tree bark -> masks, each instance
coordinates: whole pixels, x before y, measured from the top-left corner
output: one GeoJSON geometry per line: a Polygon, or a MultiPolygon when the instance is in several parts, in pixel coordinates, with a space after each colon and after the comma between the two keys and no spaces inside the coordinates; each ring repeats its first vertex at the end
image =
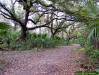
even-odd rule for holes
{"type": "Polygon", "coordinates": [[[21,38],[23,41],[26,40],[27,32],[27,27],[28,19],[30,11],[29,12],[30,7],[27,7],[25,11],[26,11],[25,17],[25,21],[23,25],[21,25],[22,27],[21,26],[22,34],[21,32],[22,37],[21,38]]]}
{"type": "MultiPolygon", "coordinates": [[[[52,20],[51,27],[51,37],[54,38],[54,34],[53,27],[53,22],[52,20]]],[[[50,20],[54,19],[53,18],[53,12],[52,10],[50,20]]]]}
{"type": "Polygon", "coordinates": [[[26,38],[27,34],[27,30],[26,26],[22,26],[24,27],[21,27],[22,32],[21,33],[21,39],[24,41],[26,38]]]}

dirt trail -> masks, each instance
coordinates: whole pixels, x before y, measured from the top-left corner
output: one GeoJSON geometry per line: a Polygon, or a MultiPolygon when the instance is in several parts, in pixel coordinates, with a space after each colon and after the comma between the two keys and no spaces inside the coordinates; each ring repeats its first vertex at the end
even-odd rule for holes
{"type": "Polygon", "coordinates": [[[80,68],[75,64],[75,60],[79,59],[80,58],[79,56],[77,57],[74,56],[75,52],[74,53],[73,48],[75,48],[80,49],[80,45],[76,45],[78,44],[71,46],[66,46],[59,48],[57,48],[53,50],[52,49],[50,50],[35,52],[37,51],[33,52],[32,51],[30,52],[14,52],[16,53],[10,52],[4,53],[4,55],[11,63],[9,67],[10,68],[8,68],[3,71],[5,72],[0,75],[74,75],[75,70],[76,71],[80,71],[82,69],[80,68]]]}

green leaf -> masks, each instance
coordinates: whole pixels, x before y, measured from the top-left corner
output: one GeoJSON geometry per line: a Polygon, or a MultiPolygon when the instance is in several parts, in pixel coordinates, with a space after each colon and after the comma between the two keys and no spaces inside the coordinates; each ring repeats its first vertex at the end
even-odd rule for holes
{"type": "Polygon", "coordinates": [[[81,33],[79,32],[74,32],[73,35],[76,36],[80,37],[81,35],[81,33]]]}
{"type": "Polygon", "coordinates": [[[95,69],[96,72],[99,72],[99,69],[95,69]]]}
{"type": "Polygon", "coordinates": [[[84,51],[85,51],[85,48],[82,48],[79,50],[84,51]]]}
{"type": "Polygon", "coordinates": [[[7,29],[10,27],[7,23],[3,22],[0,22],[0,29],[6,30],[7,29]]]}

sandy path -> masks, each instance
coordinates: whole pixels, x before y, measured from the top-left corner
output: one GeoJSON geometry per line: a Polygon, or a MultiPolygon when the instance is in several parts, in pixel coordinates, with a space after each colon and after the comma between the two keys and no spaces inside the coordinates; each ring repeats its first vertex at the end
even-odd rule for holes
{"type": "Polygon", "coordinates": [[[9,67],[10,68],[8,68],[4,70],[5,72],[0,75],[74,75],[75,70],[76,71],[80,71],[80,68],[76,66],[75,61],[76,60],[80,57],[79,56],[77,57],[74,56],[75,52],[71,49],[75,48],[79,49],[81,47],[78,45],[74,45],[72,46],[67,46],[59,48],[57,48],[53,50],[49,50],[36,52],[37,51],[33,52],[32,51],[30,52],[22,52],[10,53],[12,52],[8,53],[4,53],[4,55],[11,63],[9,67]]]}

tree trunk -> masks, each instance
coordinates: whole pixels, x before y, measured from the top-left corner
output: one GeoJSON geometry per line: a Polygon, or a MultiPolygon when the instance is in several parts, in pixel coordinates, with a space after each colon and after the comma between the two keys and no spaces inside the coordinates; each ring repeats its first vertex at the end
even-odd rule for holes
{"type": "Polygon", "coordinates": [[[53,26],[53,21],[51,24],[51,36],[54,37],[53,26]]]}
{"type": "Polygon", "coordinates": [[[27,34],[27,29],[24,25],[21,30],[22,30],[21,35],[21,40],[23,40],[23,42],[26,38],[27,34]]]}
{"type": "Polygon", "coordinates": [[[22,33],[21,32],[22,36],[21,37],[22,41],[26,40],[27,32],[27,26],[29,14],[29,12],[30,6],[29,8],[27,7],[26,9],[25,20],[24,24],[20,26],[23,26],[21,27],[22,33]]]}
{"type": "Polygon", "coordinates": [[[57,32],[55,30],[52,34],[52,38],[54,38],[57,32]]]}

